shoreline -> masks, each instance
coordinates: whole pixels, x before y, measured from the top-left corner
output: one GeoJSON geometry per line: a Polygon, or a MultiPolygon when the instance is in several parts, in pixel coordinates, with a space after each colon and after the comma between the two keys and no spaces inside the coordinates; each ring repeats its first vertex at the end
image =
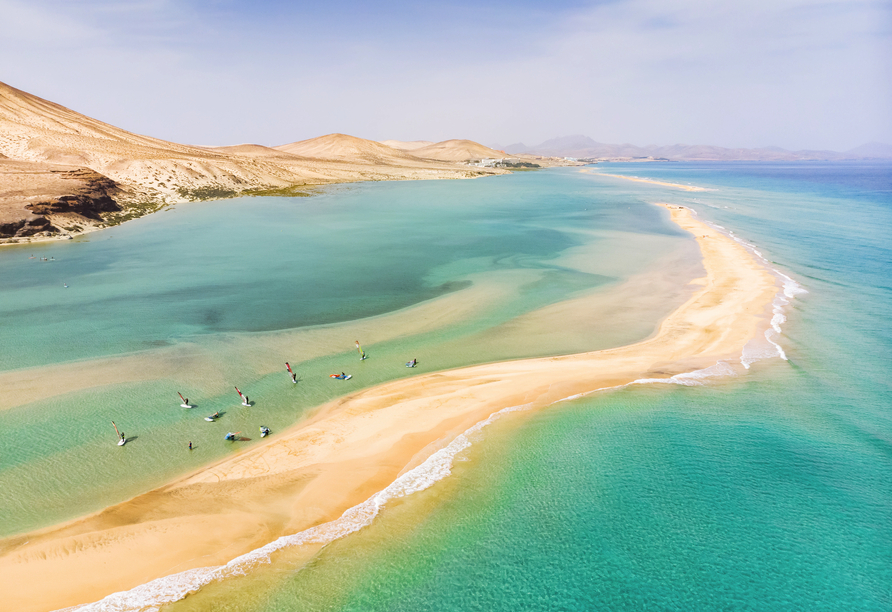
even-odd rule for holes
{"type": "Polygon", "coordinates": [[[657,333],[644,341],[617,348],[565,356],[492,363],[402,379],[350,394],[321,406],[315,415],[270,441],[135,498],[83,518],[0,542],[0,581],[16,610],[49,610],[96,601],[111,592],[134,587],[177,571],[225,564],[233,558],[265,546],[282,535],[293,534],[338,519],[345,510],[361,504],[493,414],[516,405],[541,408],[572,397],[649,378],[664,378],[713,366],[717,361],[738,358],[747,342],[768,325],[771,303],[780,289],[774,276],[743,247],[731,238],[695,218],[688,208],[664,204],[675,223],[696,236],[707,273],[701,288],[661,323],[657,333]],[[17,593],[15,585],[42,584],[41,593],[17,593]]]}
{"type": "Polygon", "coordinates": [[[692,192],[714,191],[708,188],[669,182],[652,179],[643,178],[631,176],[612,174],[585,169],[579,171],[592,175],[623,179],[635,182],[644,183],[667,187],[670,187],[692,192]]]}

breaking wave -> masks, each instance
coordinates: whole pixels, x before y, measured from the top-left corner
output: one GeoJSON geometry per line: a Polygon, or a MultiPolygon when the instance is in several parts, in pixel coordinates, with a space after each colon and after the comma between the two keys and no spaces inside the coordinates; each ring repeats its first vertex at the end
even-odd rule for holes
{"type": "Polygon", "coordinates": [[[718,361],[715,365],[702,369],[686,373],[678,374],[668,378],[659,378],[639,379],[628,384],[643,384],[660,383],[677,384],[687,386],[696,386],[703,385],[706,380],[711,378],[731,376],[736,376],[736,372],[730,364],[725,361],[718,361]]]}
{"type": "Polygon", "coordinates": [[[806,289],[789,276],[774,268],[772,264],[755,245],[740,238],[734,232],[714,223],[706,221],[707,224],[721,231],[740,244],[755,256],[780,282],[782,289],[772,302],[772,316],[769,327],[763,333],[764,338],[756,337],[746,344],[739,360],[746,370],[756,361],[778,357],[784,360],[789,360],[779,342],[782,332],[782,324],[787,321],[786,312],[793,300],[798,296],[809,293],[806,289]]]}

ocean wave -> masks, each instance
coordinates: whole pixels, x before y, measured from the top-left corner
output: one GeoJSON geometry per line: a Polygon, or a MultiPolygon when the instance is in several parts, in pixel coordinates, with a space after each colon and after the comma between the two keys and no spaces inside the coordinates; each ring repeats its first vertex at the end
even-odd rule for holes
{"type": "Polygon", "coordinates": [[[789,276],[773,267],[772,264],[754,244],[742,239],[734,234],[733,230],[727,230],[722,226],[706,220],[707,224],[727,235],[756,256],[769,271],[773,275],[777,278],[781,285],[781,290],[772,303],[772,316],[769,329],[764,331],[764,342],[760,339],[753,339],[745,345],[740,358],[741,364],[748,370],[755,361],[779,357],[784,360],[789,360],[786,354],[779,342],[782,331],[782,324],[787,321],[786,311],[794,298],[809,293],[803,286],[789,276]]]}
{"type": "Polygon", "coordinates": [[[155,612],[165,605],[182,599],[209,584],[230,577],[244,575],[255,566],[271,563],[271,555],[280,549],[308,544],[327,544],[369,526],[387,502],[422,491],[450,475],[455,456],[472,445],[470,437],[508,413],[529,409],[531,404],[505,408],[493,413],[487,418],[477,423],[455,438],[450,444],[434,453],[421,464],[397,478],[394,482],[365,501],[347,510],[336,520],[287,536],[283,536],[264,546],[233,559],[223,566],[193,569],[154,580],[130,590],[111,594],[97,602],[66,608],[57,612],[155,612]]]}
{"type": "Polygon", "coordinates": [[[651,384],[656,383],[677,384],[687,386],[698,386],[703,385],[705,380],[718,377],[736,376],[736,372],[730,364],[725,361],[720,360],[714,365],[706,368],[685,373],[678,374],[668,378],[657,378],[639,379],[628,384],[651,384]]]}

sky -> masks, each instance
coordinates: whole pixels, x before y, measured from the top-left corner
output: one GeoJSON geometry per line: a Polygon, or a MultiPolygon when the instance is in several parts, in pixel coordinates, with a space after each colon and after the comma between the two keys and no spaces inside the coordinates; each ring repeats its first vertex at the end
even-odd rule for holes
{"type": "Polygon", "coordinates": [[[377,140],[440,140],[465,137],[488,145],[535,144],[554,137],[583,134],[599,142],[644,145],[707,144],[730,147],[846,150],[873,140],[892,144],[892,4],[886,0],[619,0],[550,2],[521,0],[410,2],[242,0],[0,0],[0,81],[125,129],[181,143],[208,145],[255,143],[273,146],[336,132],[377,140]]]}

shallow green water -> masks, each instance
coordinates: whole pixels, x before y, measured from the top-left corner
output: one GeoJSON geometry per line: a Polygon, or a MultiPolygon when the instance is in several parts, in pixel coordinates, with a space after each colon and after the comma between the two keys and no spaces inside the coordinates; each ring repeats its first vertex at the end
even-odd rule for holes
{"type": "Polygon", "coordinates": [[[638,385],[560,404],[538,413],[504,418],[482,431],[453,467],[453,475],[423,492],[391,503],[370,527],[329,545],[305,566],[284,556],[242,578],[216,583],[168,609],[278,612],[286,610],[888,610],[892,605],[892,397],[887,371],[892,355],[890,336],[892,173],[884,166],[674,164],[610,166],[608,170],[715,187],[718,191],[689,194],[634,183],[621,187],[601,177],[592,182],[645,199],[691,204],[705,217],[734,230],[809,290],[792,303],[780,342],[790,360],[758,361],[745,376],[714,381],[706,386],[638,385]]]}
{"type": "Polygon", "coordinates": [[[259,424],[280,433],[313,407],[346,392],[399,377],[492,360],[570,352],[622,344],[645,337],[685,294],[673,287],[698,274],[696,245],[659,210],[633,194],[599,187],[579,172],[563,170],[470,181],[382,183],[334,187],[313,198],[254,198],[185,205],[69,242],[14,247],[0,251],[0,372],[39,373],[54,393],[0,411],[0,537],[78,516],[132,496],[256,442],[259,424]],[[516,326],[523,316],[551,303],[599,292],[605,296],[629,278],[671,265],[677,277],[626,325],[618,326],[603,312],[582,330],[550,324],[531,340],[527,334],[540,323],[516,326]],[[456,320],[437,310],[438,299],[469,310],[456,320]],[[127,433],[128,445],[116,448],[112,420],[127,433]],[[234,445],[222,438],[228,430],[255,439],[234,445]],[[287,360],[297,369],[301,383],[293,386],[283,369],[287,360]],[[359,364],[353,342],[361,338],[370,359],[359,364]],[[239,407],[236,384],[256,403],[252,408],[239,407]],[[327,374],[346,370],[354,376],[348,383],[330,380],[327,374]],[[176,391],[182,391],[198,408],[183,411],[176,391]],[[219,410],[221,421],[207,424],[202,417],[219,410]],[[408,371],[402,364],[418,357],[420,368],[408,371]],[[371,343],[357,329],[383,338],[371,343]]]}

